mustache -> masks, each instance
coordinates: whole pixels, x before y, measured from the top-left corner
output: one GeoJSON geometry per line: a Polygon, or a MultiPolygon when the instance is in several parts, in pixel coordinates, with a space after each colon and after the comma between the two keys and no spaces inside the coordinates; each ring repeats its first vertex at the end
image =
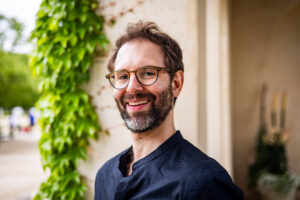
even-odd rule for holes
{"type": "Polygon", "coordinates": [[[135,93],[133,94],[129,93],[125,93],[122,98],[122,103],[124,106],[125,102],[125,101],[133,99],[143,99],[148,98],[146,99],[154,100],[156,99],[155,95],[152,94],[147,92],[138,92],[140,93],[135,93]]]}

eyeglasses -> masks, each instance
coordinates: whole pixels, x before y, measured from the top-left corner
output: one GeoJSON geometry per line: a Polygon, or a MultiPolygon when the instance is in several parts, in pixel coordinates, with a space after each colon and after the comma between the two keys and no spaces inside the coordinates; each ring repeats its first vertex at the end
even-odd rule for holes
{"type": "Polygon", "coordinates": [[[170,73],[170,70],[166,68],[159,67],[153,66],[145,66],[133,71],[121,70],[115,71],[110,73],[105,76],[109,81],[112,86],[116,89],[122,89],[128,86],[130,78],[130,73],[134,73],[137,80],[140,84],[148,86],[153,84],[157,81],[158,77],[160,71],[163,70],[169,73],[170,73]]]}

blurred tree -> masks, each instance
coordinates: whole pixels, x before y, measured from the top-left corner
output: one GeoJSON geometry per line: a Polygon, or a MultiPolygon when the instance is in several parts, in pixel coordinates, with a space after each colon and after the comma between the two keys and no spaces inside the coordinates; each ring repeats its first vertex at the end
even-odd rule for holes
{"type": "Polygon", "coordinates": [[[21,23],[15,18],[10,18],[3,16],[5,15],[0,14],[0,49],[3,50],[4,50],[4,45],[8,43],[8,45],[7,46],[11,49],[7,49],[5,50],[13,52],[14,48],[23,41],[23,33],[24,25],[21,23]]]}
{"type": "Polygon", "coordinates": [[[32,107],[38,98],[37,84],[37,80],[33,78],[29,65],[29,59],[28,55],[15,53],[13,52],[15,47],[19,45],[22,40],[23,42],[23,30],[24,26],[14,18],[8,18],[1,14],[0,15],[0,107],[3,107],[9,109],[15,106],[21,106],[25,108],[32,107]],[[3,47],[8,43],[9,50],[3,47]]]}
{"type": "Polygon", "coordinates": [[[0,107],[3,107],[9,109],[16,106],[21,106],[24,108],[28,108],[33,107],[39,96],[37,89],[37,79],[33,78],[31,72],[28,62],[28,55],[15,53],[7,52],[0,50],[0,107]]]}

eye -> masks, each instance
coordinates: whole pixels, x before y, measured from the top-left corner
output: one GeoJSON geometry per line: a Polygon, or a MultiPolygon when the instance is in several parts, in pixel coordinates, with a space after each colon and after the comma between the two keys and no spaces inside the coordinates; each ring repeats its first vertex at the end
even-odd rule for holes
{"type": "Polygon", "coordinates": [[[155,77],[157,72],[155,71],[157,70],[149,69],[144,69],[140,71],[139,70],[138,75],[142,78],[150,78],[155,77]]]}
{"type": "Polygon", "coordinates": [[[114,73],[114,77],[116,81],[121,81],[128,80],[129,76],[127,72],[125,71],[117,71],[114,73]]]}
{"type": "Polygon", "coordinates": [[[152,71],[145,71],[143,75],[146,76],[152,76],[156,74],[152,71]]]}
{"type": "Polygon", "coordinates": [[[128,74],[121,74],[119,75],[118,75],[117,79],[120,80],[127,80],[128,78],[128,74]]]}

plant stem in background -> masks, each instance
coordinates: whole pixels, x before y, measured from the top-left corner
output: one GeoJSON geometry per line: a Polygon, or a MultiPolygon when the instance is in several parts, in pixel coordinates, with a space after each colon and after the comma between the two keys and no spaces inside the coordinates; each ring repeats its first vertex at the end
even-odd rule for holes
{"type": "Polygon", "coordinates": [[[283,131],[285,129],[286,117],[287,102],[288,96],[287,92],[284,92],[282,96],[281,104],[280,117],[280,130],[283,131]]]}

